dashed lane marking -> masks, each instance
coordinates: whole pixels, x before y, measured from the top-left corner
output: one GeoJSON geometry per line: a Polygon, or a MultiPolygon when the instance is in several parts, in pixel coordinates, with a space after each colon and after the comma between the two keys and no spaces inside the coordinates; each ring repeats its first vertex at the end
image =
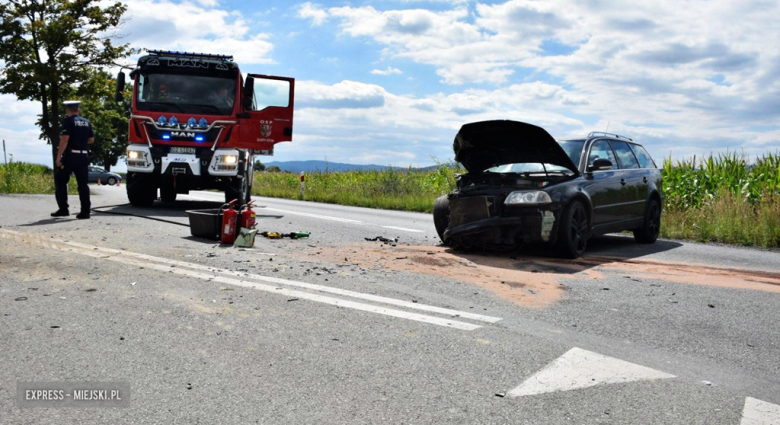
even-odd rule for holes
{"type": "Polygon", "coordinates": [[[543,369],[530,377],[520,385],[507,393],[508,397],[516,397],[571,390],[609,384],[648,380],[674,378],[674,375],[574,347],[548,365],[543,369]]]}
{"type": "Polygon", "coordinates": [[[424,233],[424,231],[422,230],[413,229],[400,227],[390,226],[380,226],[387,229],[390,229],[408,232],[424,233]]]}

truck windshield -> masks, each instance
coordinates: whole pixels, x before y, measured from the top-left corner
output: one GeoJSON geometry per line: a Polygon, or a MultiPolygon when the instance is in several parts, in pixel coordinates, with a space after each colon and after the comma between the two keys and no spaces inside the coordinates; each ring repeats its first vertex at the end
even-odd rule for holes
{"type": "Polygon", "coordinates": [[[167,74],[141,74],[139,78],[137,98],[137,106],[139,110],[174,113],[191,113],[215,115],[230,115],[234,108],[236,93],[236,79],[197,75],[167,74]]]}

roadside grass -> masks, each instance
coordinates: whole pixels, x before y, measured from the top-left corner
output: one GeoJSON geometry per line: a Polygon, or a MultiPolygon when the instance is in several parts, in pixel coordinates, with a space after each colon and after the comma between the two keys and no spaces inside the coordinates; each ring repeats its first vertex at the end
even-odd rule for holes
{"type": "Polygon", "coordinates": [[[42,165],[19,162],[11,162],[6,165],[4,164],[0,165],[0,193],[11,194],[54,194],[54,182],[52,169],[42,165]]]}
{"type": "MultiPolygon", "coordinates": [[[[320,171],[310,172],[305,175],[305,200],[319,202],[376,208],[424,212],[432,212],[434,199],[449,192],[454,188],[457,174],[465,172],[461,167],[453,163],[447,163],[434,169],[422,171],[414,170],[397,170],[393,169],[338,172],[320,171]]],[[[291,199],[301,199],[300,176],[296,174],[280,172],[256,172],[253,190],[254,195],[291,199]]]]}

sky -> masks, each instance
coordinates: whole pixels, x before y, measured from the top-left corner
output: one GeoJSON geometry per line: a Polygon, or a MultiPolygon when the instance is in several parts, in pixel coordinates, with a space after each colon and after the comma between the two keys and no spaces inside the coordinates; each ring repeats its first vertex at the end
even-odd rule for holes
{"type": "MultiPolygon", "coordinates": [[[[122,26],[111,35],[119,42],[140,48],[232,54],[242,71],[296,78],[293,142],[277,144],[274,157],[260,157],[263,162],[304,160],[420,167],[453,160],[452,142],[461,124],[496,119],[518,120],[544,127],[554,138],[582,138],[592,131],[608,131],[642,142],[659,165],[667,158],[677,161],[736,152],[752,161],[758,156],[780,153],[780,29],[780,2],[773,0],[715,0],[633,1],[519,0],[478,2],[462,0],[245,1],[241,0],[125,0],[128,9],[122,26]]],[[[0,94],[5,119],[0,124],[0,134],[14,160],[50,164],[50,151],[34,125],[41,106],[0,94]]],[[[114,170],[123,171],[123,158],[114,170]]]]}

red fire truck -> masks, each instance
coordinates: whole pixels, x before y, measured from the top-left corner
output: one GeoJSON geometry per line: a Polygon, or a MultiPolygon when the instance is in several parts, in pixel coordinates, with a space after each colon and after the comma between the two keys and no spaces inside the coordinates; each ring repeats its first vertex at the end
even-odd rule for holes
{"type": "MultiPolygon", "coordinates": [[[[190,190],[217,189],[224,191],[226,203],[237,198],[241,204],[249,201],[252,187],[254,155],[272,155],[275,143],[292,141],[294,90],[294,78],[250,74],[243,77],[232,56],[151,50],[141,57],[130,76],[134,83],[131,115],[129,123],[129,145],[127,149],[127,193],[130,203],[135,206],[150,206],[157,198],[158,188],[162,202],[174,202],[178,193],[187,194],[190,190]]],[[[126,76],[121,71],[117,78],[117,100],[121,102],[126,76]]]]}

